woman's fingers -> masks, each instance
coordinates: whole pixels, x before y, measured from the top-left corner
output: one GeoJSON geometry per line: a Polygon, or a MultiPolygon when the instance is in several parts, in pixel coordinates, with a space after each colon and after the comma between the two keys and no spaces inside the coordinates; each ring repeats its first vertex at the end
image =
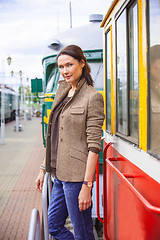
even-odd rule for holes
{"type": "Polygon", "coordinates": [[[82,211],[83,209],[83,211],[87,209],[91,206],[91,201],[87,203],[83,202],[79,202],[79,210],[82,211]]]}
{"type": "Polygon", "coordinates": [[[36,180],[35,181],[36,186],[36,190],[42,193],[43,184],[45,172],[40,170],[40,172],[36,180]]]}
{"type": "Polygon", "coordinates": [[[35,181],[36,186],[35,186],[37,191],[41,192],[40,189],[40,182],[37,178],[35,181]]]}
{"type": "Polygon", "coordinates": [[[43,181],[40,181],[40,191],[42,192],[43,185],[43,181]]]}

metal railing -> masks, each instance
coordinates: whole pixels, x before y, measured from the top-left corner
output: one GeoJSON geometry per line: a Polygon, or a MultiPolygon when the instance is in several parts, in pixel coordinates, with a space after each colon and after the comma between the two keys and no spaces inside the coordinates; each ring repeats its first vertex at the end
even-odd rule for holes
{"type": "MultiPolygon", "coordinates": [[[[48,204],[50,199],[51,193],[52,188],[51,177],[49,173],[46,173],[44,179],[42,194],[42,198],[43,216],[44,240],[51,240],[54,238],[49,235],[48,218],[48,204]]],[[[40,217],[39,212],[37,209],[33,209],[31,215],[29,229],[28,236],[28,240],[41,240],[41,234],[40,221],[40,217]]]]}
{"type": "Polygon", "coordinates": [[[43,186],[42,195],[42,199],[43,213],[43,217],[44,233],[44,239],[47,240],[52,239],[51,236],[49,236],[48,218],[48,202],[50,198],[52,187],[50,174],[48,173],[46,173],[45,176],[43,186]]]}
{"type": "MultiPolygon", "coordinates": [[[[96,167],[96,193],[97,209],[97,217],[100,222],[104,223],[104,221],[100,216],[99,201],[99,159],[98,159],[96,167]]],[[[103,150],[103,195],[107,194],[106,193],[106,188],[104,183],[106,183],[106,161],[105,161],[108,148],[113,144],[114,144],[114,142],[110,142],[106,145],[105,146],[103,150]]],[[[105,140],[104,139],[104,138],[105,137],[101,138],[101,141],[105,140]]],[[[104,199],[103,200],[104,202],[104,199]]]]}
{"type": "Polygon", "coordinates": [[[29,230],[28,236],[28,240],[41,240],[41,236],[40,223],[40,218],[39,211],[37,209],[33,209],[31,215],[29,230]]]}
{"type": "Polygon", "coordinates": [[[97,208],[97,217],[100,222],[104,223],[104,221],[102,218],[101,220],[100,213],[99,198],[99,156],[98,159],[96,167],[96,194],[97,208]]]}

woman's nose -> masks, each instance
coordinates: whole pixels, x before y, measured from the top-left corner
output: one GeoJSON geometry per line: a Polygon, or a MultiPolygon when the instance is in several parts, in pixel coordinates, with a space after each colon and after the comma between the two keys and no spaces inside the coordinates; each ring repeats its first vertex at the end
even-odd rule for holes
{"type": "Polygon", "coordinates": [[[65,74],[69,72],[68,71],[67,67],[64,67],[64,72],[65,74]]]}

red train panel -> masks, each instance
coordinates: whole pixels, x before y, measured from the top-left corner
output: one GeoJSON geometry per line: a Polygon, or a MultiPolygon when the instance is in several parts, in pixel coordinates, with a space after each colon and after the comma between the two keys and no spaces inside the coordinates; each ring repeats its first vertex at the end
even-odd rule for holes
{"type": "Polygon", "coordinates": [[[104,193],[103,199],[104,201],[104,239],[117,240],[156,240],[160,239],[160,184],[154,180],[144,172],[114,150],[112,146],[107,145],[107,148],[104,148],[104,193]],[[108,160],[106,161],[106,157],[108,160]]]}

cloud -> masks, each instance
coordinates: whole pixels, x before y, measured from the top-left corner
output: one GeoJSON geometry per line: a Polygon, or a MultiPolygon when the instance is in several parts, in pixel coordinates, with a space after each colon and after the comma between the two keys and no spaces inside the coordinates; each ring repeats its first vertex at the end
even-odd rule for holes
{"type": "MultiPolygon", "coordinates": [[[[9,53],[13,59],[12,64],[12,69],[18,72],[20,67],[24,73],[25,71],[25,75],[31,78],[36,77],[42,77],[42,73],[43,69],[41,64],[43,51],[47,44],[49,39],[53,39],[57,32],[57,31],[61,32],[65,30],[69,29],[70,24],[69,13],[69,0],[1,0],[0,5],[1,18],[0,25],[1,38],[0,39],[0,53],[7,57],[9,53]]],[[[97,13],[104,14],[106,13],[107,5],[106,0],[92,1],[94,0],[72,0],[72,23],[73,27],[88,24],[89,14],[97,13]]]]}

